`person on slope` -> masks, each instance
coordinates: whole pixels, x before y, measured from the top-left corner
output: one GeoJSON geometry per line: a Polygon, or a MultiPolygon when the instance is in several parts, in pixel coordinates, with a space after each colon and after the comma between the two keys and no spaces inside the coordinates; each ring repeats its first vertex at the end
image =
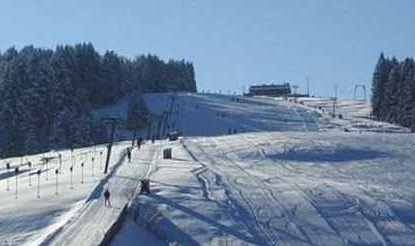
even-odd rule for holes
{"type": "Polygon", "coordinates": [[[140,148],[143,143],[143,138],[140,136],[137,140],[137,144],[138,150],[140,148]]]}
{"type": "Polygon", "coordinates": [[[131,152],[130,148],[127,148],[127,153],[128,161],[131,162],[131,152]]]}
{"type": "Polygon", "coordinates": [[[111,207],[110,198],[110,193],[108,189],[109,188],[107,188],[104,193],[105,203],[106,208],[107,206],[111,207]]]}

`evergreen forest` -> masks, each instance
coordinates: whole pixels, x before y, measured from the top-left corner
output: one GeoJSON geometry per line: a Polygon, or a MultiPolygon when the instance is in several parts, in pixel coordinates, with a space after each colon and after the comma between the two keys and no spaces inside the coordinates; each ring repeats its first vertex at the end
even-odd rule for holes
{"type": "Polygon", "coordinates": [[[182,60],[173,60],[165,61],[154,55],[139,55],[132,59],[121,56],[110,50],[100,54],[91,43],[58,46],[54,49],[37,48],[31,45],[18,50],[14,48],[10,48],[0,53],[0,156],[8,157],[47,151],[53,149],[78,147],[105,142],[108,138],[104,127],[100,124],[94,123],[92,112],[100,107],[113,104],[125,97],[130,98],[129,121],[135,121],[129,126],[138,126],[146,123],[148,110],[142,96],[143,93],[156,93],[172,91],[185,91],[196,92],[196,85],[194,68],[192,63],[182,60]]]}
{"type": "Polygon", "coordinates": [[[389,58],[385,57],[383,53],[381,53],[373,74],[372,87],[372,114],[375,119],[392,123],[411,128],[413,132],[415,128],[415,79],[414,74],[415,70],[415,66],[413,58],[407,58],[402,61],[397,60],[395,57],[389,58]]]}

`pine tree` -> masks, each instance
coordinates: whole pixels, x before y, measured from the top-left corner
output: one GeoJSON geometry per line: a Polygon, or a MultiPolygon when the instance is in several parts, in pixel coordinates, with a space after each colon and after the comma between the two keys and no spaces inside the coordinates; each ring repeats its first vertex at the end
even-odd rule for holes
{"type": "Polygon", "coordinates": [[[14,48],[7,49],[4,53],[0,53],[0,136],[0,154],[10,156],[47,150],[53,148],[59,148],[88,145],[93,141],[102,141],[107,138],[101,128],[93,128],[91,113],[92,109],[98,107],[115,103],[123,97],[132,98],[129,105],[128,120],[131,128],[136,128],[146,123],[147,115],[147,108],[142,97],[142,92],[191,91],[196,91],[196,84],[193,64],[183,60],[177,61],[171,60],[167,63],[154,55],[138,56],[132,60],[119,56],[114,52],[108,51],[102,56],[96,51],[91,43],[83,43],[74,45],[58,46],[55,50],[41,49],[29,45],[19,51],[14,48]]]}
{"type": "Polygon", "coordinates": [[[114,103],[122,97],[123,88],[119,85],[123,82],[122,73],[120,60],[117,55],[113,52],[106,52],[102,58],[101,69],[100,73],[101,77],[102,92],[100,96],[101,98],[101,105],[106,105],[114,103]]]}
{"type": "Polygon", "coordinates": [[[397,121],[398,114],[397,110],[399,97],[398,90],[401,85],[401,66],[395,58],[393,58],[390,64],[391,68],[388,78],[385,84],[384,91],[384,98],[381,104],[382,109],[381,110],[381,115],[385,117],[384,119],[392,123],[396,123],[397,121]]]}
{"type": "Polygon", "coordinates": [[[401,125],[408,127],[412,127],[412,111],[413,105],[415,101],[414,66],[414,59],[406,58],[402,66],[401,73],[401,83],[398,87],[398,91],[397,95],[399,102],[396,108],[398,118],[397,122],[401,125]]]}
{"type": "Polygon", "coordinates": [[[380,119],[380,106],[383,96],[383,90],[384,86],[382,83],[381,77],[382,71],[384,68],[386,61],[383,52],[380,55],[380,56],[376,65],[375,70],[373,74],[372,87],[372,115],[376,118],[380,119]]]}
{"type": "Polygon", "coordinates": [[[136,130],[146,125],[147,123],[147,117],[148,113],[147,108],[140,92],[136,89],[129,99],[128,110],[126,125],[128,128],[136,130]]]}
{"type": "Polygon", "coordinates": [[[0,135],[2,136],[0,139],[0,146],[4,156],[8,157],[17,155],[22,152],[25,140],[22,129],[25,129],[22,123],[24,111],[23,104],[20,99],[21,92],[19,86],[19,64],[18,57],[7,56],[8,63],[6,67],[5,67],[0,90],[0,135]]]}

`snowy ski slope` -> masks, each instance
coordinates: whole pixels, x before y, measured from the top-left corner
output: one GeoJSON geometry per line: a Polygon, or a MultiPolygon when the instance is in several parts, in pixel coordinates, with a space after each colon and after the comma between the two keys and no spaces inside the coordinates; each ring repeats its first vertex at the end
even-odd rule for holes
{"type": "MultiPolygon", "coordinates": [[[[153,195],[140,197],[142,207],[154,214],[163,214],[157,221],[148,224],[145,218],[137,220],[138,228],[144,227],[167,242],[182,245],[379,245],[383,246],[398,245],[415,245],[415,183],[413,161],[414,157],[414,142],[412,134],[403,134],[407,129],[367,119],[360,121],[359,117],[351,115],[340,121],[314,109],[313,105],[294,105],[285,101],[270,99],[249,99],[244,106],[230,101],[230,97],[215,95],[189,95],[180,95],[177,101],[179,112],[174,119],[188,136],[178,142],[166,143],[173,151],[173,160],[158,160],[157,171],[152,176],[153,195]],[[351,132],[344,132],[344,127],[356,120],[361,124],[351,132]],[[230,127],[249,133],[226,136],[230,127]],[[218,112],[225,112],[230,118],[213,117],[218,112]],[[261,127],[279,132],[266,132],[256,133],[261,127]],[[379,128],[398,133],[377,133],[379,128]],[[217,137],[205,137],[205,135],[222,135],[217,137]],[[263,122],[261,116],[267,118],[263,122]]],[[[149,98],[152,103],[160,105],[156,113],[168,108],[169,96],[165,95],[164,99],[149,98]]],[[[126,243],[134,236],[123,231],[112,245],[134,245],[126,243]]],[[[327,108],[331,106],[329,101],[321,99],[319,103],[327,108]]],[[[352,106],[347,106],[350,112],[354,112],[352,106]]]]}
{"type": "Polygon", "coordinates": [[[237,98],[232,96],[212,94],[201,94],[183,93],[176,96],[170,93],[161,95],[157,94],[150,94],[145,97],[148,103],[148,106],[155,115],[163,115],[164,110],[170,111],[171,105],[171,98],[175,96],[175,102],[172,109],[173,119],[170,125],[174,128],[180,129],[185,136],[208,136],[227,135],[229,129],[236,130],[237,133],[244,132],[275,131],[293,131],[316,130],[316,122],[313,111],[299,107],[281,99],[278,100],[266,98],[245,98],[238,96],[238,102],[232,99],[237,98]]]}
{"type": "Polygon", "coordinates": [[[332,117],[333,107],[333,100],[329,98],[296,98],[297,102],[307,108],[315,110],[319,115],[316,119],[320,129],[336,129],[342,128],[343,130],[354,131],[390,132],[395,133],[408,133],[409,129],[391,124],[375,121],[370,119],[371,109],[370,104],[361,100],[345,99],[336,100],[334,104],[334,108],[336,116],[335,118],[332,117]],[[339,113],[343,117],[339,120],[339,113]]]}
{"type": "MultiPolygon", "coordinates": [[[[72,160],[71,151],[67,150],[51,152],[33,156],[3,160],[0,166],[0,242],[3,243],[7,240],[11,245],[21,245],[32,242],[26,245],[36,245],[52,232],[80,210],[83,204],[100,181],[105,159],[106,149],[102,146],[97,146],[93,148],[74,149],[72,160]],[[17,179],[18,197],[15,196],[16,182],[14,171],[9,171],[5,168],[8,161],[13,169],[20,165],[20,172],[17,179]],[[56,169],[60,170],[58,177],[58,191],[56,195],[56,169]],[[47,166],[41,159],[45,157],[52,157],[47,166]],[[71,189],[71,175],[70,168],[73,164],[72,185],[73,189],[71,189]],[[40,193],[38,198],[38,180],[40,184],[40,193]],[[32,169],[27,164],[28,160],[32,162],[32,169]],[[83,181],[81,163],[84,163],[83,174],[83,181]],[[40,177],[35,173],[41,169],[40,177]],[[59,153],[62,157],[60,167],[59,153]],[[94,165],[92,165],[92,157],[94,157],[94,165]],[[9,181],[9,191],[6,190],[9,181]]],[[[112,165],[118,159],[124,145],[116,145],[111,160],[112,165]]]]}
{"type": "MultiPolygon", "coordinates": [[[[134,149],[132,163],[125,161],[125,150],[131,142],[122,142],[116,145],[112,157],[110,174],[103,177],[99,160],[99,152],[104,149],[100,146],[75,150],[74,189],[70,188],[71,151],[61,151],[62,165],[59,180],[59,195],[55,194],[55,171],[59,166],[59,158],[54,158],[49,163],[50,174],[46,182],[46,167],[38,162],[43,156],[58,157],[56,152],[26,157],[37,165],[29,172],[27,166],[22,166],[18,181],[19,193],[15,199],[15,177],[0,164],[0,245],[6,241],[10,245],[97,245],[123,208],[131,199],[140,204],[141,217],[129,218],[111,245],[154,245],[258,245],[377,245],[386,246],[415,245],[415,200],[413,159],[415,142],[412,134],[403,134],[407,129],[353,115],[354,110],[351,102],[343,103],[349,112],[344,119],[333,119],[327,113],[315,108],[316,103],[329,109],[331,101],[311,98],[301,106],[281,99],[261,98],[237,98],[232,96],[184,93],[176,95],[168,93],[145,95],[153,116],[162,116],[164,111],[173,112],[168,121],[169,128],[180,129],[184,136],[180,141],[159,140],[152,144],[148,142],[140,150],[134,149]],[[152,195],[135,196],[140,179],[150,176],[152,195]],[[108,186],[112,193],[112,208],[105,207],[99,194],[108,186]],[[173,160],[162,160],[161,152],[166,147],[173,148],[173,160]],[[36,193],[37,177],[34,172],[42,168],[40,199],[36,193]],[[80,184],[80,162],[84,162],[84,183],[80,184]],[[95,157],[93,177],[91,157],[95,157]],[[344,132],[344,127],[350,127],[351,132],[344,132]],[[6,191],[8,179],[11,190],[6,191]],[[28,186],[30,172],[32,186],[28,186]]],[[[26,158],[9,160],[13,166],[26,162],[26,158]]],[[[111,107],[112,112],[120,112],[123,105],[111,107]]],[[[146,136],[147,132],[144,128],[139,134],[146,136]]]]}

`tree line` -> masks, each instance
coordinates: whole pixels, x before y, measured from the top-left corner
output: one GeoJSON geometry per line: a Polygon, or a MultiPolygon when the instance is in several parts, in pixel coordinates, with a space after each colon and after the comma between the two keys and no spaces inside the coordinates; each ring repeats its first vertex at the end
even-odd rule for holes
{"type": "Polygon", "coordinates": [[[395,57],[387,58],[381,53],[373,74],[372,87],[372,114],[374,118],[396,124],[411,128],[413,132],[415,128],[415,78],[414,74],[415,70],[415,64],[413,58],[407,58],[402,61],[398,61],[395,57]]]}
{"type": "Polygon", "coordinates": [[[92,115],[93,110],[102,106],[114,104],[122,98],[126,97],[130,99],[128,114],[129,127],[136,127],[142,124],[146,119],[147,107],[142,97],[142,93],[177,91],[196,91],[195,74],[193,64],[182,60],[178,61],[172,60],[166,62],[153,55],[141,55],[131,59],[120,56],[112,51],[107,51],[102,55],[96,50],[90,42],[81,44],[57,46],[55,50],[27,46],[19,50],[12,48],[0,53],[0,154],[5,157],[36,153],[53,149],[84,146],[94,143],[106,142],[106,132],[104,128],[95,124],[92,115]]]}

